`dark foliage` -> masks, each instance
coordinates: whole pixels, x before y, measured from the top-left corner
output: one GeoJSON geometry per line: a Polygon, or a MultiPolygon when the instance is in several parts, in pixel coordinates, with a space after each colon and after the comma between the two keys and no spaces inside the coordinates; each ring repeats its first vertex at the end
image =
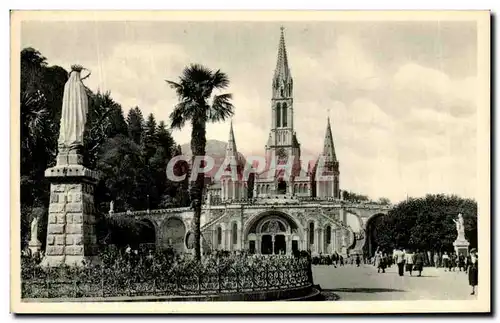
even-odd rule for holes
{"type": "MultiPolygon", "coordinates": [[[[84,162],[87,167],[100,171],[101,177],[96,189],[95,202],[98,212],[102,214],[108,212],[110,200],[115,202],[115,211],[138,210],[152,208],[188,205],[186,184],[167,182],[165,171],[167,162],[177,153],[177,146],[164,122],[157,123],[153,115],[148,115],[148,121],[144,121],[141,110],[137,107],[130,110],[126,119],[121,105],[112,99],[111,93],[94,93],[88,88],[89,110],[84,137],[84,162]]],[[[46,169],[55,165],[64,86],[68,78],[68,72],[59,66],[49,66],[45,57],[34,48],[24,48],[21,53],[21,107],[20,111],[21,157],[21,239],[23,247],[29,238],[30,224],[35,215],[39,217],[39,241],[45,244],[46,228],[50,191],[50,185],[44,175],[46,169]]]]}
{"type": "Polygon", "coordinates": [[[434,251],[453,251],[453,242],[457,237],[456,227],[453,221],[460,212],[464,217],[465,234],[472,247],[477,248],[477,205],[476,201],[452,195],[428,195],[423,198],[411,198],[396,205],[387,216],[380,217],[376,223],[376,243],[384,249],[391,250],[397,246],[416,249],[434,251]]]}

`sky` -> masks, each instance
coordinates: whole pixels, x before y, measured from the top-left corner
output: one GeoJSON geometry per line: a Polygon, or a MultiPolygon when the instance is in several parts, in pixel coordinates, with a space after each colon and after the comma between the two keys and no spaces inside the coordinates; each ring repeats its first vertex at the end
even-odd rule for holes
{"type": "MultiPolygon", "coordinates": [[[[167,121],[178,99],[164,80],[177,80],[184,67],[192,63],[200,63],[214,70],[219,69],[229,75],[231,83],[226,92],[233,93],[235,112],[233,123],[238,150],[245,155],[263,155],[271,124],[271,84],[277,56],[280,28],[284,25],[289,64],[294,82],[294,125],[303,156],[316,158],[322,149],[326,128],[326,117],[330,117],[336,153],[340,163],[340,187],[344,189],[368,195],[372,198],[386,197],[397,203],[408,196],[417,197],[432,193],[456,194],[477,199],[477,102],[477,34],[475,22],[414,21],[410,22],[355,22],[151,22],[138,21],[116,22],[89,21],[53,22],[32,21],[21,24],[21,47],[35,47],[46,57],[50,65],[59,65],[69,70],[70,65],[78,63],[93,71],[91,77],[83,82],[93,90],[110,91],[112,96],[126,111],[138,105],[145,115],[153,113],[157,119],[167,121]]],[[[206,138],[228,141],[229,122],[208,125],[206,138]]],[[[190,141],[190,130],[189,126],[172,134],[179,145],[190,141]]]]}

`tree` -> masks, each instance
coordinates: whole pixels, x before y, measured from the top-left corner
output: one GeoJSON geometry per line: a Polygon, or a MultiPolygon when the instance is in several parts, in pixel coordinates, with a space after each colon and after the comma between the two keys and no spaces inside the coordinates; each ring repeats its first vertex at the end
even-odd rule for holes
{"type": "Polygon", "coordinates": [[[34,215],[41,217],[38,224],[43,225],[47,213],[39,211],[49,203],[49,183],[45,178],[44,173],[45,169],[55,164],[59,123],[64,89],[64,85],[68,77],[67,72],[59,66],[48,66],[46,59],[40,52],[32,48],[26,48],[21,51],[20,100],[20,159],[21,181],[20,185],[21,209],[21,237],[24,242],[28,236],[30,223],[34,215]]]}
{"type": "Polygon", "coordinates": [[[127,125],[124,119],[122,107],[112,99],[110,92],[92,94],[89,89],[89,107],[88,118],[86,126],[86,130],[84,136],[84,145],[85,161],[88,167],[93,168],[96,167],[100,146],[109,138],[119,135],[127,135],[127,125]]]}
{"type": "Polygon", "coordinates": [[[385,197],[381,197],[380,199],[379,197],[378,203],[384,205],[390,205],[391,203],[390,199],[389,199],[385,197]]]}
{"type": "Polygon", "coordinates": [[[156,128],[154,141],[153,154],[149,160],[149,164],[151,175],[155,190],[150,203],[155,207],[168,207],[174,205],[174,198],[178,189],[177,184],[169,180],[166,175],[166,170],[168,162],[171,159],[175,152],[175,143],[171,135],[164,122],[161,120],[156,128]]]}
{"type": "Polygon", "coordinates": [[[432,251],[452,251],[454,242],[457,236],[454,221],[461,212],[464,218],[465,234],[472,247],[477,247],[477,202],[471,199],[462,198],[453,195],[449,196],[443,195],[428,195],[424,198],[412,198],[398,204],[385,216],[381,217],[381,221],[377,221],[376,225],[377,237],[376,236],[377,244],[387,248],[393,248],[397,246],[432,251]]]}
{"type": "Polygon", "coordinates": [[[140,180],[143,163],[141,149],[134,141],[122,135],[107,139],[103,145],[98,159],[97,168],[102,174],[101,181],[103,181],[107,190],[105,199],[115,201],[115,211],[125,211],[131,208],[136,209],[142,209],[145,205],[145,194],[142,194],[141,189],[138,184],[140,180]]]}
{"type": "MultiPolygon", "coordinates": [[[[193,64],[183,70],[179,82],[167,81],[168,84],[176,91],[179,101],[170,115],[171,128],[180,129],[189,121],[192,127],[191,138],[191,149],[193,153],[193,160],[192,167],[203,167],[203,162],[199,165],[194,165],[195,156],[205,156],[206,136],[206,126],[207,122],[217,122],[222,121],[232,116],[234,107],[231,102],[232,94],[225,94],[213,95],[214,90],[223,90],[227,88],[229,84],[229,80],[226,74],[218,70],[215,72],[199,64],[193,64]]],[[[195,258],[200,261],[201,257],[200,242],[201,237],[200,222],[203,189],[204,187],[204,173],[200,172],[192,185],[190,192],[192,205],[194,212],[193,220],[195,244],[195,258]]]]}
{"type": "Polygon", "coordinates": [[[171,159],[174,155],[175,151],[177,148],[175,144],[175,142],[172,136],[170,131],[167,129],[164,121],[160,121],[157,128],[156,134],[158,147],[164,148],[163,149],[165,154],[164,157],[167,161],[171,159]]]}
{"type": "Polygon", "coordinates": [[[130,109],[130,110],[127,117],[127,121],[129,137],[137,144],[141,144],[142,140],[143,132],[143,128],[144,120],[143,115],[139,107],[137,107],[130,109]]]}
{"type": "Polygon", "coordinates": [[[156,119],[152,113],[148,115],[148,117],[143,128],[143,135],[142,142],[145,155],[147,159],[151,158],[155,153],[158,144],[157,139],[157,126],[156,119]]]}
{"type": "Polygon", "coordinates": [[[342,192],[343,196],[342,196],[344,200],[352,202],[360,202],[369,201],[369,197],[365,195],[358,194],[353,192],[344,191],[342,192]]]}

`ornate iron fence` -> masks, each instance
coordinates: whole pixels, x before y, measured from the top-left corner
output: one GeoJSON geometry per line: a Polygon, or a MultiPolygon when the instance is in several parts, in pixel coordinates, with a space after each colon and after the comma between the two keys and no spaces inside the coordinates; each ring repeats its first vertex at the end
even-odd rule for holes
{"type": "Polygon", "coordinates": [[[311,261],[307,259],[292,259],[288,258],[284,261],[267,261],[251,263],[228,263],[224,261],[218,264],[210,263],[199,265],[188,264],[169,268],[152,263],[148,266],[136,266],[129,264],[125,266],[111,267],[98,266],[79,268],[62,267],[56,268],[41,268],[37,266],[22,271],[22,298],[69,298],[92,297],[135,296],[164,296],[175,295],[179,296],[223,294],[280,290],[311,286],[312,280],[311,261]]]}

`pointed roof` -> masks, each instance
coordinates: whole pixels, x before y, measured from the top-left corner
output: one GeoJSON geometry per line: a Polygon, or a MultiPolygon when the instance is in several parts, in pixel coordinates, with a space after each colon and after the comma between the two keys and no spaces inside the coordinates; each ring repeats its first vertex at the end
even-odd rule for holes
{"type": "Polygon", "coordinates": [[[277,62],[274,77],[275,80],[280,79],[286,80],[291,79],[291,75],[290,70],[288,65],[288,61],[285,43],[284,34],[284,27],[281,27],[281,33],[278,51],[277,62]]]}
{"type": "Polygon", "coordinates": [[[331,157],[335,162],[337,160],[336,157],[335,149],[333,141],[333,139],[330,122],[330,118],[328,116],[327,121],[327,126],[324,143],[323,152],[323,156],[327,157],[331,157]]]}
{"type": "Polygon", "coordinates": [[[266,145],[267,147],[271,147],[272,145],[272,139],[271,132],[268,137],[268,140],[266,145]]]}
{"type": "Polygon", "coordinates": [[[234,134],[233,127],[233,123],[231,119],[230,126],[229,137],[227,146],[226,147],[226,157],[234,156],[238,156],[234,134]]]}

